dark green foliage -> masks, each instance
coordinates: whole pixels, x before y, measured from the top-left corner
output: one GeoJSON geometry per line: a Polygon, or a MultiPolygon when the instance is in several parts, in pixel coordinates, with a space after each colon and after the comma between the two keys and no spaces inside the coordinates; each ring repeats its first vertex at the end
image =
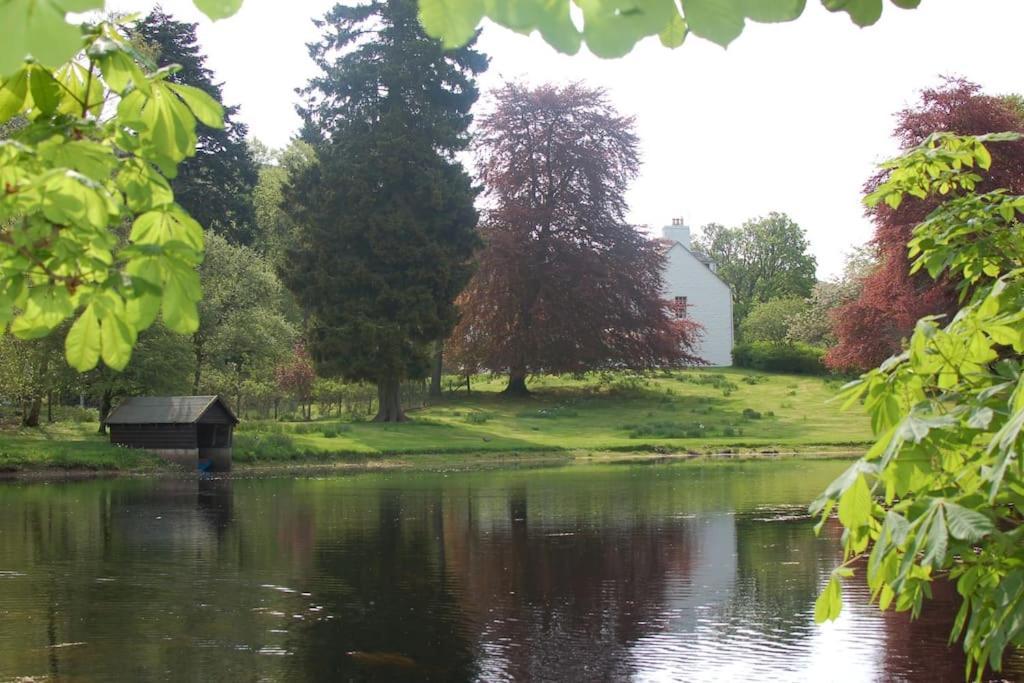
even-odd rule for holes
{"type": "Polygon", "coordinates": [[[742,414],[744,419],[753,420],[758,420],[762,418],[762,413],[753,409],[749,408],[743,408],[742,414]]]}
{"type": "Polygon", "coordinates": [[[475,188],[454,154],[465,147],[471,108],[478,95],[472,77],[486,68],[486,58],[468,47],[448,53],[422,33],[412,0],[387,0],[350,7],[338,5],[319,24],[325,36],[309,50],[323,72],[306,87],[305,137],[316,149],[318,162],[294,174],[285,190],[285,207],[298,229],[282,270],[283,278],[308,315],[310,351],[321,374],[350,380],[375,382],[382,400],[378,419],[388,421],[405,419],[398,402],[398,385],[403,379],[425,377],[431,343],[448,335],[457,320],[454,300],[470,277],[470,259],[476,244],[475,188]]]}
{"type": "MultiPolygon", "coordinates": [[[[235,243],[251,244],[255,236],[255,221],[253,194],[258,178],[258,169],[246,141],[247,126],[234,118],[238,113],[238,106],[225,107],[224,129],[214,129],[200,124],[197,128],[196,155],[179,166],[177,175],[171,182],[176,201],[205,228],[216,231],[235,243]]],[[[214,82],[214,73],[205,65],[206,57],[200,50],[196,35],[197,24],[177,21],[158,7],[138,23],[132,32],[142,51],[150,54],[153,61],[160,64],[179,64],[182,70],[168,77],[168,81],[200,88],[219,102],[223,102],[221,84],[214,82]]]]}
{"type": "Polygon", "coordinates": [[[733,359],[736,366],[770,372],[779,372],[818,375],[822,375],[828,372],[822,361],[825,350],[800,343],[776,344],[767,342],[739,343],[733,350],[733,359]]]}

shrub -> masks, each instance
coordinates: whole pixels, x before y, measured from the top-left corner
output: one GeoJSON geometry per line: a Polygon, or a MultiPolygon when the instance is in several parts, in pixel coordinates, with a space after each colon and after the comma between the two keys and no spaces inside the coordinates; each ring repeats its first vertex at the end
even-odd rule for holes
{"type": "Polygon", "coordinates": [[[343,433],[351,432],[351,426],[347,424],[336,424],[334,425],[323,427],[322,433],[325,438],[336,438],[343,433]]]}
{"type": "Polygon", "coordinates": [[[808,310],[808,301],[798,297],[778,298],[755,304],[742,322],[739,327],[740,338],[748,342],[769,342],[780,343],[788,340],[791,324],[808,310]]]}
{"type": "Polygon", "coordinates": [[[818,375],[826,374],[827,371],[823,363],[824,350],[819,348],[800,343],[782,344],[763,342],[742,343],[734,347],[733,352],[734,363],[739,367],[755,369],[763,371],[818,375]]]}
{"type": "Polygon", "coordinates": [[[296,434],[313,434],[322,432],[325,426],[323,425],[312,423],[306,423],[300,424],[294,426],[291,431],[296,434]]]}
{"type": "Polygon", "coordinates": [[[241,423],[235,433],[286,433],[286,425],[269,420],[246,420],[241,423]]]}
{"type": "Polygon", "coordinates": [[[650,381],[640,376],[626,375],[614,379],[608,378],[602,378],[601,384],[608,395],[626,398],[633,397],[639,397],[645,394],[650,386],[650,381]]]}
{"type": "Polygon", "coordinates": [[[474,412],[468,414],[465,419],[465,423],[473,424],[477,425],[486,423],[490,419],[490,415],[482,412],[474,412]]]}
{"type": "Polygon", "coordinates": [[[761,419],[763,414],[753,409],[749,408],[743,408],[742,414],[744,419],[752,420],[761,419]]]}
{"type": "Polygon", "coordinates": [[[55,420],[69,422],[82,423],[97,422],[99,418],[97,410],[92,408],[83,408],[76,406],[55,406],[53,411],[55,420]]]}
{"type": "Polygon", "coordinates": [[[678,381],[700,385],[709,385],[724,391],[729,391],[737,389],[738,385],[731,381],[724,374],[706,373],[694,374],[684,373],[678,376],[678,381]]]}
{"type": "Polygon", "coordinates": [[[293,439],[288,435],[283,433],[263,432],[250,433],[240,432],[235,434],[234,441],[234,447],[235,457],[243,461],[264,458],[278,459],[291,456],[297,452],[293,439]]]}

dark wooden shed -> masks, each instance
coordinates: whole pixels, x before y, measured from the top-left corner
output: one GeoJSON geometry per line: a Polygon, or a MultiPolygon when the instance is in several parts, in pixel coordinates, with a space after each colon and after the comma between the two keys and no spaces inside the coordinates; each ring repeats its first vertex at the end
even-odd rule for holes
{"type": "Polygon", "coordinates": [[[126,399],[110,412],[107,421],[111,443],[150,450],[164,458],[190,468],[212,471],[226,471],[231,469],[233,428],[239,421],[225,401],[218,396],[175,396],[171,397],[134,397],[126,399]]]}

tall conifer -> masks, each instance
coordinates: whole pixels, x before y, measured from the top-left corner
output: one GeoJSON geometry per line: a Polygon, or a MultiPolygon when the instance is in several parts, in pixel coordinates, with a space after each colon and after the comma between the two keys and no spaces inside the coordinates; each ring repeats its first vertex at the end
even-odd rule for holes
{"type": "Polygon", "coordinates": [[[475,189],[455,154],[467,147],[471,108],[479,95],[472,77],[486,69],[487,58],[470,47],[448,52],[422,32],[414,0],[379,0],[353,7],[338,5],[316,24],[323,30],[322,40],[309,46],[311,55],[323,72],[304,89],[304,136],[316,149],[319,162],[293,176],[285,194],[285,207],[298,227],[295,241],[288,250],[283,277],[308,315],[310,351],[321,373],[377,383],[380,402],[378,422],[406,419],[398,401],[401,380],[426,376],[432,343],[447,336],[457,320],[454,300],[470,277],[470,259],[476,243],[475,189]]]}

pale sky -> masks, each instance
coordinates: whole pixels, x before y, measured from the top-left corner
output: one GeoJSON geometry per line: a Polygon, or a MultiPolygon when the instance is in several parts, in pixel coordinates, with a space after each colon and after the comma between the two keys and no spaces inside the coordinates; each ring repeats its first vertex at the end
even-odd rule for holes
{"type": "MultiPolygon", "coordinates": [[[[874,166],[897,150],[890,135],[895,112],[914,102],[919,89],[938,83],[940,74],[959,75],[977,82],[993,94],[1024,91],[1024,77],[1017,48],[1024,19],[1024,3],[1019,0],[924,0],[918,9],[905,12],[887,3],[882,20],[874,27],[859,29],[843,14],[828,13],[817,0],[809,0],[804,16],[790,24],[750,25],[727,50],[691,36],[681,49],[669,51],[650,39],[625,58],[604,61],[584,52],[571,57],[557,53],[536,36],[527,37],[487,24],[478,46],[492,58],[490,70],[479,80],[484,95],[508,79],[534,83],[580,81],[605,88],[620,111],[635,116],[644,165],[629,195],[632,222],[657,229],[678,215],[695,228],[712,221],[730,225],[773,211],[786,212],[807,230],[822,279],[839,273],[845,251],[868,240],[872,231],[860,205],[860,188],[874,166]]],[[[246,0],[236,17],[214,23],[203,18],[188,0],[162,0],[164,9],[180,19],[199,22],[199,37],[229,104],[238,104],[252,135],[273,147],[284,146],[299,127],[294,90],[316,72],[304,45],[318,37],[310,19],[323,15],[335,3],[331,0],[246,0]]],[[[143,12],[153,6],[149,0],[112,0],[107,8],[143,12]]]]}

